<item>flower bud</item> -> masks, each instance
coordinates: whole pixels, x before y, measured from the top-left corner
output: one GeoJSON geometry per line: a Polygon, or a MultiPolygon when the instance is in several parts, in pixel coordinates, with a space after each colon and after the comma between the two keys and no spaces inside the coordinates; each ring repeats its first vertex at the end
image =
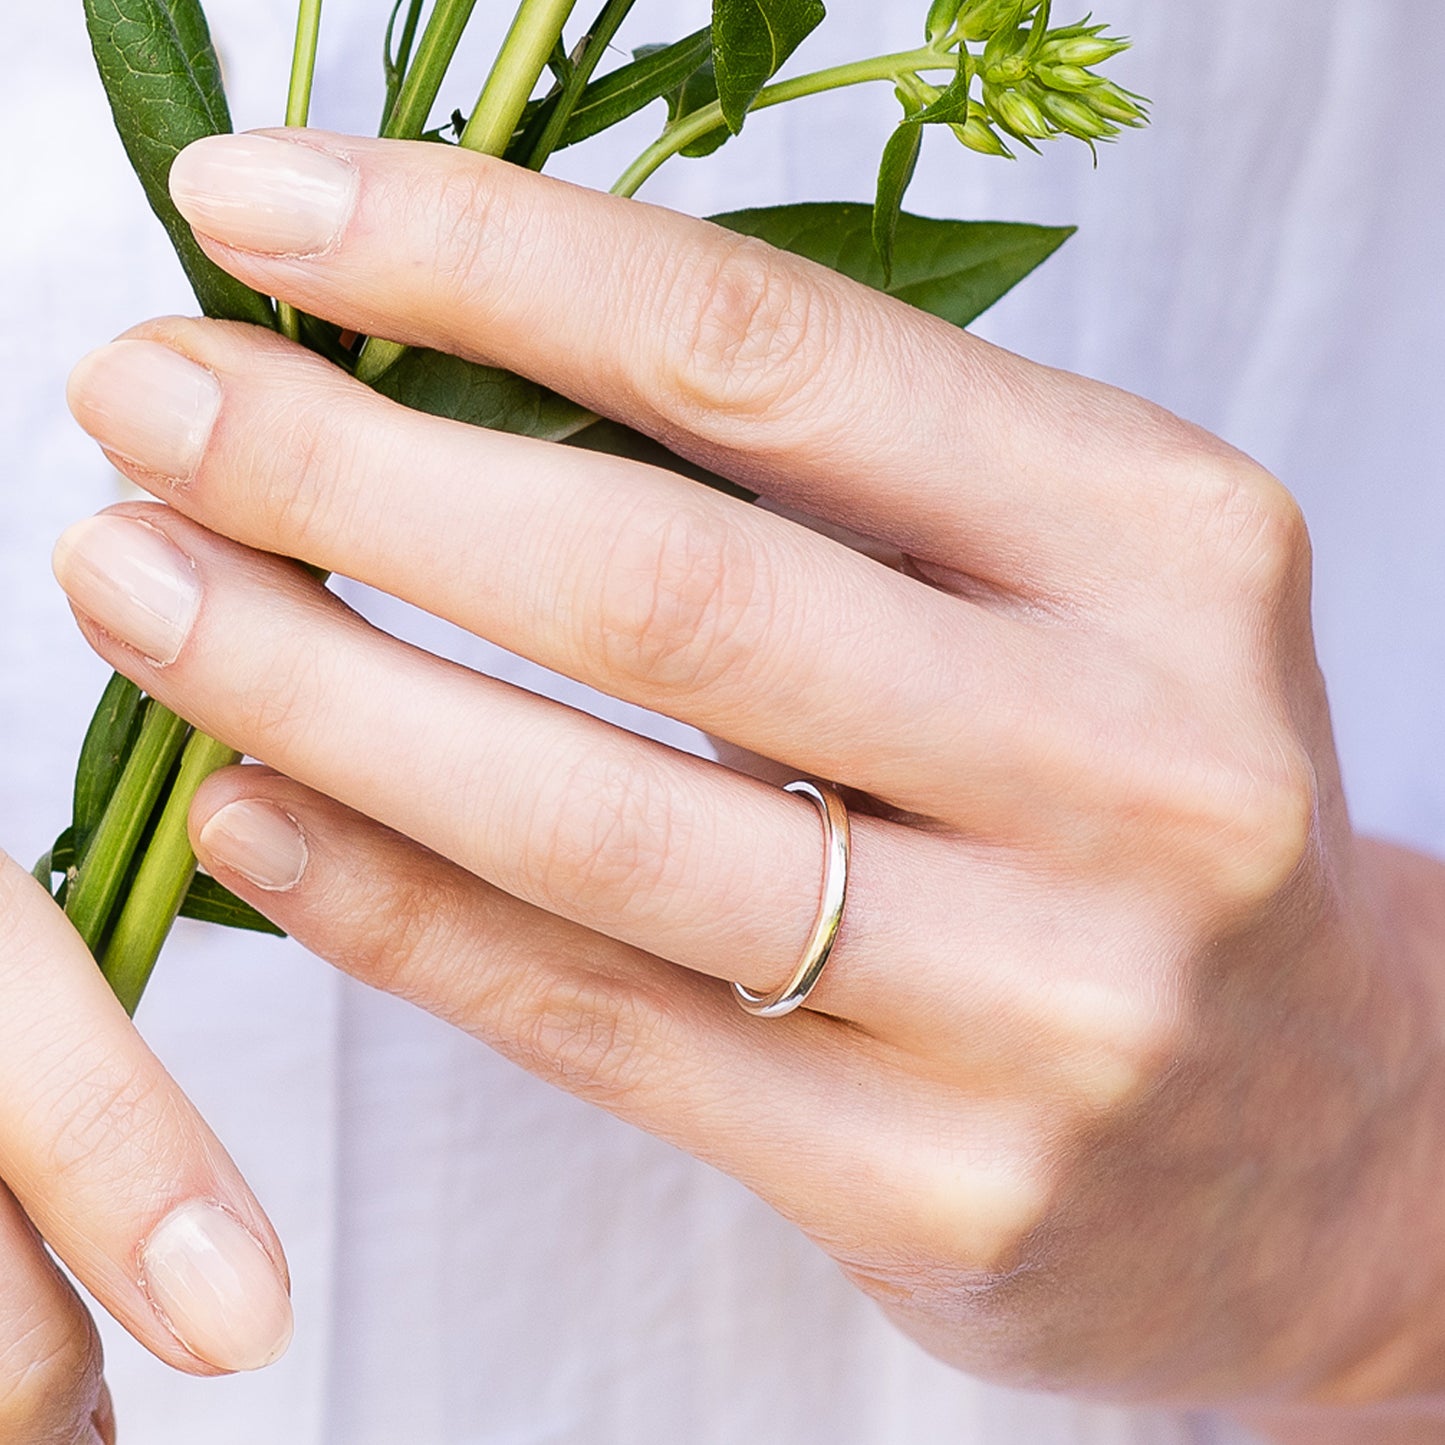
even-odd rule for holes
{"type": "Polygon", "coordinates": [[[995,131],[981,115],[974,113],[964,125],[955,124],[950,127],[961,143],[970,149],[981,154],[1013,159],[1013,153],[995,131]]]}
{"type": "Polygon", "coordinates": [[[1017,90],[1000,89],[985,83],[984,98],[989,110],[997,122],[1005,131],[1021,140],[1048,139],[1053,131],[1037,103],[1017,90]]]}
{"type": "Polygon", "coordinates": [[[1046,64],[1089,67],[1104,63],[1129,47],[1129,41],[1097,34],[1057,33],[1045,41],[1040,52],[1040,60],[1046,64]]]}
{"type": "Polygon", "coordinates": [[[1033,66],[1033,72],[1038,81],[1050,90],[1073,93],[1086,91],[1101,83],[1100,77],[1081,67],[1070,64],[1041,62],[1033,66]]]}
{"type": "Polygon", "coordinates": [[[1091,109],[1102,118],[1120,125],[1138,127],[1148,123],[1148,113],[1140,99],[1110,81],[1101,81],[1098,85],[1089,90],[1084,98],[1091,109]]]}
{"type": "Polygon", "coordinates": [[[934,0],[926,21],[926,34],[929,44],[936,44],[946,38],[952,30],[962,7],[963,0],[934,0]]]}
{"type": "Polygon", "coordinates": [[[1036,95],[1036,103],[1047,119],[1061,130],[1081,140],[1099,140],[1111,138],[1119,133],[1118,127],[1097,115],[1084,97],[1056,92],[1040,88],[1036,95]]]}

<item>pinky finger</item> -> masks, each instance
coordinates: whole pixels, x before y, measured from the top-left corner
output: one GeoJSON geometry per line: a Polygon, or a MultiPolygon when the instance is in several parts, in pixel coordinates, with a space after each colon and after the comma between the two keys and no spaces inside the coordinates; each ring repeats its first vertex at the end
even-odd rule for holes
{"type": "Polygon", "coordinates": [[[113,1416],[101,1376],[101,1350],[98,1336],[84,1304],[47,1253],[38,1234],[8,1189],[0,1184],[0,1439],[7,1445],[93,1445],[114,1441],[113,1416]]]}
{"type": "Polygon", "coordinates": [[[891,1102],[878,1098],[878,1063],[869,1040],[853,1027],[807,1011],[763,1024],[738,1010],[726,985],[585,929],[506,894],[404,837],[266,768],[249,766],[225,770],[208,781],[193,805],[190,831],[206,868],[317,954],[363,982],[402,997],[474,1035],[529,1070],[731,1173],[806,1230],[837,1244],[840,1223],[854,1218],[864,1234],[877,1226],[860,1218],[859,1183],[876,1168],[868,1144],[894,1133],[883,1122],[891,1102]]]}

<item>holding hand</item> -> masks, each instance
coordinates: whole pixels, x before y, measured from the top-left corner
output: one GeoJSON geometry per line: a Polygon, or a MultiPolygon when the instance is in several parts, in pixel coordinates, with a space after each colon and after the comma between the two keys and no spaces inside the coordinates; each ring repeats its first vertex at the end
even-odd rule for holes
{"type": "Polygon", "coordinates": [[[896,571],[801,526],[635,463],[469,428],[404,411],[273,335],[219,323],[161,320],[86,359],[73,380],[75,413],[129,475],[168,505],[121,507],[68,533],[56,564],[96,650],[170,707],[276,770],[234,769],[207,785],[192,821],[205,866],[328,959],[467,1028],[529,1067],[735,1174],[805,1230],[911,1333],[943,1357],[997,1377],[1132,1400],[1371,1401],[1436,1387],[1435,1254],[1399,1259],[1400,1230],[1437,1229],[1440,987],[1400,923],[1441,888],[1430,865],[1360,845],[1348,825],[1310,633],[1310,549],[1298,509],[1278,483],[1220,442],[1133,397],[1025,362],[824,270],[671,213],[608,199],[450,150],[307,135],[208,139],[178,161],[172,187],[210,255],[244,281],[345,327],[507,365],[775,500],[878,541],[908,560],[896,571]],[[807,1008],[784,1022],[746,1018],[721,980],[766,993],[792,970],[818,910],[820,823],[810,805],[752,777],[670,751],[378,635],[283,555],[364,580],[593,686],[693,724],[796,775],[836,781],[852,803],[853,870],[841,940],[807,1008]]]}
{"type": "Polygon", "coordinates": [[[291,1316],[281,1250],[262,1212],[217,1141],[135,1032],[85,948],[45,892],[12,861],[0,856],[0,1149],[0,1439],[7,1445],[111,1445],[116,1427],[101,1376],[101,1347],[87,1309],[46,1251],[46,1243],[138,1340],[178,1370],[207,1375],[261,1367],[280,1355],[290,1338],[291,1316]]]}

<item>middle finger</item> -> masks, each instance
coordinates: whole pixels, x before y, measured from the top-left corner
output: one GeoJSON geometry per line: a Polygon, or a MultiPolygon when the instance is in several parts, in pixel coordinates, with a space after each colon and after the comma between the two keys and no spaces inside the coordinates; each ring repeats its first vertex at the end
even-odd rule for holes
{"type": "Polygon", "coordinates": [[[951,598],[793,523],[651,467],[443,421],[397,407],[304,352],[258,332],[203,323],[167,320],[90,356],[72,378],[71,401],[80,419],[134,479],[213,530],[260,549],[295,557],[369,583],[605,692],[667,714],[802,772],[845,781],[912,813],[953,812],[935,759],[953,754],[966,723],[978,754],[1003,757],[1018,722],[997,701],[1020,694],[1042,644],[1039,630],[1008,616],[951,598]]]}

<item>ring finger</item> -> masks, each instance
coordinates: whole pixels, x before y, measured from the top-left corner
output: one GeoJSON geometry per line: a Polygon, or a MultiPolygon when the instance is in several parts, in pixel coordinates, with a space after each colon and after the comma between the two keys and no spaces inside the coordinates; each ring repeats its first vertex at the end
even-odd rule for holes
{"type": "MultiPolygon", "coordinates": [[[[790,972],[813,926],[821,868],[819,821],[812,805],[748,777],[619,731],[601,722],[429,655],[369,628],[299,568],[216,537],[164,507],[132,504],[77,525],[57,548],[56,569],[98,651],[154,695],[213,735],[406,834],[515,896],[668,960],[766,992],[790,972]]],[[[876,818],[857,819],[849,913],[818,1007],[854,1019],[868,1018],[887,963],[869,947],[870,899],[885,893],[875,876],[888,868],[895,827],[876,818]]]]}

